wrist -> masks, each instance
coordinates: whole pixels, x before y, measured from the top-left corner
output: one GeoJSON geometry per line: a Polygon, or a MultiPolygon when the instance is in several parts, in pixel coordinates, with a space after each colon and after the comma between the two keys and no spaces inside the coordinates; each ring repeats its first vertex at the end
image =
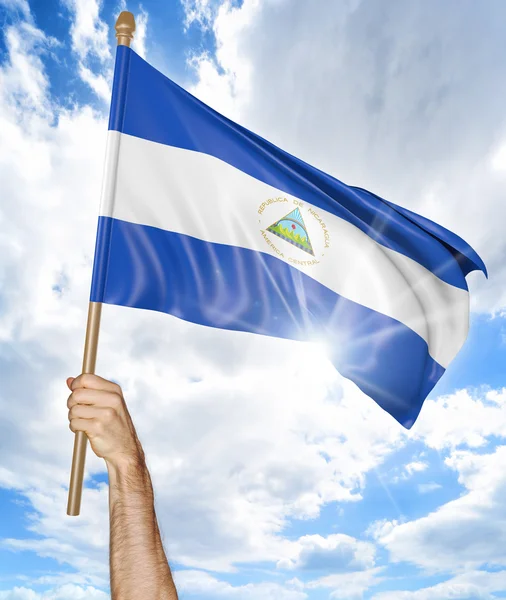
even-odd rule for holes
{"type": "Polygon", "coordinates": [[[128,472],[133,470],[145,468],[145,461],[143,453],[139,452],[134,454],[126,454],[124,453],[105,458],[105,461],[109,472],[114,472],[119,474],[128,472]]]}
{"type": "Polygon", "coordinates": [[[109,479],[109,485],[121,488],[127,488],[132,491],[145,491],[151,487],[151,483],[148,470],[143,455],[139,454],[137,455],[122,455],[106,459],[109,479]]]}

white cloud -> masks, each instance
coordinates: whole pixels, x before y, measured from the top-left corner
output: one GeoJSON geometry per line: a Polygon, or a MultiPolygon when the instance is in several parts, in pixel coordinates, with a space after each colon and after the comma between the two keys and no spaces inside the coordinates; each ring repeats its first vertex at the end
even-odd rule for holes
{"type": "Polygon", "coordinates": [[[134,36],[134,41],[132,45],[137,54],[146,59],[146,40],[147,28],[149,16],[146,10],[141,7],[140,11],[136,17],[136,30],[134,36]]]}
{"type": "Polygon", "coordinates": [[[491,592],[503,592],[506,588],[506,571],[495,572],[477,571],[473,571],[456,576],[446,581],[432,586],[413,591],[391,591],[378,593],[373,596],[371,600],[493,600],[498,597],[491,592]]]}
{"type": "Polygon", "coordinates": [[[405,519],[401,518],[402,519],[389,521],[385,519],[378,520],[371,523],[365,532],[367,536],[377,540],[384,537],[390,533],[398,524],[405,522],[405,519]]]}
{"type": "Polygon", "coordinates": [[[443,487],[442,485],[435,482],[431,482],[423,484],[418,484],[417,488],[419,492],[419,493],[424,494],[432,492],[442,488],[443,487]]]}
{"type": "Polygon", "coordinates": [[[101,74],[94,73],[92,70],[80,63],[78,70],[80,76],[83,81],[88,84],[95,94],[106,103],[110,102],[111,96],[111,87],[109,83],[109,78],[101,74]]]}
{"type": "Polygon", "coordinates": [[[414,473],[421,472],[427,469],[428,467],[428,463],[421,461],[417,460],[419,461],[414,461],[410,463],[409,463],[405,466],[405,470],[408,476],[410,476],[414,474],[414,473]]]}
{"type": "MultiPolygon", "coordinates": [[[[41,55],[46,47],[48,40],[44,34],[30,23],[24,20],[13,26],[6,27],[4,34],[9,60],[0,71],[0,96],[2,104],[0,115],[2,121],[3,137],[11,136],[14,143],[22,143],[19,133],[8,119],[12,115],[26,123],[37,116],[48,117],[50,109],[50,102],[47,95],[48,89],[48,82],[44,74],[44,69],[41,55]]],[[[7,158],[9,147],[3,144],[0,150],[2,158],[7,158]]]]}
{"type": "Polygon", "coordinates": [[[269,583],[263,582],[259,583],[234,586],[226,582],[219,580],[207,573],[201,571],[186,570],[174,572],[174,579],[179,593],[185,597],[189,595],[190,597],[194,594],[205,594],[205,597],[212,598],[246,600],[303,600],[307,598],[307,594],[297,589],[291,589],[277,583],[269,583]]]}
{"type": "Polygon", "coordinates": [[[330,575],[307,583],[304,589],[312,589],[325,588],[330,590],[330,598],[341,600],[362,600],[364,593],[372,587],[381,582],[384,578],[382,575],[383,567],[377,567],[376,568],[355,572],[330,575]]]}
{"type": "Polygon", "coordinates": [[[10,590],[0,591],[0,600],[69,600],[70,597],[73,600],[107,600],[111,597],[104,592],[91,586],[83,587],[71,584],[67,584],[62,586],[42,593],[38,593],[30,589],[23,587],[16,587],[10,590]]]}
{"type": "MultiPolygon", "coordinates": [[[[506,456],[506,447],[500,446],[485,454],[475,454],[472,450],[487,445],[491,437],[504,439],[506,435],[504,415],[505,389],[477,391],[461,390],[450,395],[426,402],[418,421],[409,435],[415,440],[423,441],[427,446],[443,452],[450,449],[450,454],[444,461],[446,465],[457,473],[459,482],[465,489],[465,493],[426,516],[410,522],[396,521],[381,521],[371,525],[368,532],[390,551],[390,560],[398,562],[407,561],[432,571],[455,571],[461,569],[472,569],[489,564],[505,565],[506,558],[503,548],[506,541],[506,515],[501,498],[506,484],[501,465],[506,456]]],[[[442,487],[436,482],[418,485],[419,493],[426,493],[442,487]]]]}
{"type": "Polygon", "coordinates": [[[277,562],[277,568],[305,570],[322,570],[335,573],[369,568],[374,566],[375,548],[372,543],[360,541],[345,534],[334,534],[327,537],[316,535],[305,535],[293,543],[288,556],[277,562]]]}
{"type": "Polygon", "coordinates": [[[418,459],[419,460],[414,460],[403,467],[401,472],[393,477],[392,482],[397,483],[400,481],[405,481],[411,478],[415,473],[419,473],[425,471],[429,466],[427,462],[422,461],[418,459]]]}
{"type": "Polygon", "coordinates": [[[65,4],[73,16],[73,20],[70,33],[72,42],[72,47],[82,61],[89,56],[94,56],[104,63],[111,59],[111,54],[108,39],[108,26],[101,20],[100,15],[102,4],[102,0],[63,0],[65,4]]]}
{"type": "MultiPolygon", "coordinates": [[[[101,18],[102,0],[62,0],[70,12],[72,21],[70,33],[71,34],[72,48],[78,60],[78,74],[85,83],[89,85],[95,94],[107,104],[110,102],[113,73],[113,58],[109,38],[109,32],[114,26],[114,22],[106,23],[101,18]]],[[[146,58],[146,35],[149,13],[141,6],[136,17],[136,29],[132,46],[139,55],[146,58]]],[[[123,2],[119,4],[116,16],[117,17],[121,11],[127,9],[123,2]]]]}
{"type": "Polygon", "coordinates": [[[45,569],[42,575],[36,576],[29,576],[25,574],[20,574],[16,575],[16,579],[20,581],[24,586],[29,585],[32,587],[37,586],[52,586],[55,588],[70,584],[83,587],[101,586],[106,587],[110,581],[93,574],[81,574],[74,571],[61,572],[45,569]]]}
{"type": "Polygon", "coordinates": [[[0,6],[3,6],[12,11],[19,10],[25,19],[31,21],[32,19],[29,5],[28,0],[0,0],[0,6]]]}
{"type": "MultiPolygon", "coordinates": [[[[61,486],[51,491],[46,483],[39,483],[38,488],[25,491],[24,496],[30,501],[30,507],[26,513],[29,522],[27,530],[38,536],[25,539],[4,538],[0,540],[0,548],[14,552],[35,552],[38,556],[53,558],[61,564],[69,565],[75,569],[71,576],[67,575],[67,581],[101,587],[107,587],[109,579],[109,574],[107,557],[108,539],[108,490],[104,484],[98,489],[84,489],[83,500],[88,506],[88,511],[75,519],[71,519],[65,516],[67,492],[61,486]]],[[[66,583],[65,577],[60,574],[36,579],[29,582],[33,584],[53,584],[66,583]]]]}
{"type": "Polygon", "coordinates": [[[425,402],[421,413],[409,435],[414,439],[423,440],[427,446],[439,450],[458,447],[463,445],[473,448],[477,448],[486,444],[490,436],[506,437],[506,388],[498,390],[459,390],[453,393],[425,402]]]}
{"type": "Polygon", "coordinates": [[[491,165],[494,170],[501,171],[506,171],[506,144],[502,144],[499,148],[494,149],[491,159],[491,165]]]}
{"type": "Polygon", "coordinates": [[[111,95],[111,84],[113,72],[112,56],[109,41],[109,27],[100,17],[102,6],[102,0],[61,0],[70,12],[72,22],[70,32],[72,48],[78,60],[78,74],[85,83],[89,85],[95,94],[105,102],[109,102],[111,95]],[[93,60],[95,64],[92,69],[91,65],[93,60]]]}
{"type": "MultiPolygon", "coordinates": [[[[290,352],[289,344],[280,344],[278,352],[255,342],[248,343],[251,364],[258,362],[262,352],[267,360],[258,369],[239,367],[236,375],[201,382],[194,390],[176,391],[164,412],[167,423],[179,423],[186,436],[167,439],[162,429],[158,434],[151,425],[157,413],[144,410],[137,418],[141,427],[148,426],[151,432],[147,445],[160,500],[168,509],[163,515],[165,529],[175,534],[169,545],[171,555],[188,565],[225,568],[225,561],[277,560],[286,554],[287,543],[276,535],[282,532],[286,518],[305,518],[317,516],[322,505],[333,500],[347,501],[360,498],[357,493],[363,484],[363,475],[382,455],[395,447],[395,436],[391,442],[360,426],[360,416],[353,417],[350,405],[359,403],[359,397],[345,392],[342,404],[326,403],[314,383],[301,374],[297,365],[302,361],[310,371],[311,357],[300,347],[297,356],[290,352]],[[159,452],[165,436],[165,455],[183,460],[173,468],[159,452]],[[199,514],[200,527],[196,529],[191,525],[195,514],[199,514]],[[202,503],[200,497],[213,498],[213,507],[202,503]],[[208,548],[202,546],[202,538],[209,539],[212,531],[212,542],[208,548]],[[194,482],[196,494],[187,489],[190,481],[194,482]],[[293,367],[279,359],[283,353],[293,367]],[[267,362],[277,355],[277,365],[267,362]],[[310,396],[312,400],[310,407],[305,400],[310,396]],[[374,459],[371,451],[381,453],[374,459]]],[[[246,337],[236,336],[237,344],[247,343],[246,337]]],[[[164,402],[160,396],[153,409],[164,402]]],[[[365,410],[374,407],[360,403],[365,410]]],[[[232,335],[228,340],[235,345],[232,335]]]]}
{"type": "Polygon", "coordinates": [[[262,582],[260,583],[233,586],[228,583],[217,579],[208,573],[194,570],[176,571],[174,577],[176,585],[181,594],[187,595],[200,594],[204,597],[225,599],[252,600],[302,600],[309,598],[312,590],[325,589],[329,591],[329,598],[341,600],[361,600],[368,589],[382,581],[381,568],[376,568],[357,572],[336,574],[310,581],[305,583],[296,578],[284,582],[284,584],[262,582]]]}
{"type": "Polygon", "coordinates": [[[208,29],[215,14],[215,7],[220,4],[214,0],[181,0],[182,5],[185,13],[185,28],[188,29],[193,23],[197,23],[202,29],[208,29]]]}
{"type": "MultiPolygon", "coordinates": [[[[232,119],[240,119],[243,115],[245,104],[249,102],[251,95],[251,72],[250,57],[242,48],[240,43],[243,33],[248,35],[248,29],[258,13],[260,6],[259,0],[246,0],[240,7],[234,6],[227,2],[222,3],[216,11],[212,26],[217,45],[214,58],[207,52],[195,54],[190,58],[190,64],[196,71],[198,77],[197,84],[189,89],[193,94],[232,119]]],[[[212,13],[207,14],[206,10],[198,9],[205,23],[210,18],[212,13]]],[[[200,6],[201,2],[195,3],[191,2],[192,6],[200,6]]],[[[205,0],[201,3],[206,6],[211,5],[205,0]]],[[[186,15],[194,15],[191,11],[186,15]]],[[[183,5],[188,6],[188,2],[183,5]]]]}
{"type": "Polygon", "coordinates": [[[462,496],[445,504],[427,516],[405,523],[383,524],[381,528],[377,528],[377,539],[389,550],[391,560],[395,562],[408,561],[431,571],[453,571],[474,569],[488,565],[506,566],[506,512],[503,500],[506,487],[506,478],[502,467],[506,458],[506,446],[499,446],[490,454],[475,454],[470,451],[455,451],[444,462],[458,473],[459,483],[467,490],[462,496]]]}

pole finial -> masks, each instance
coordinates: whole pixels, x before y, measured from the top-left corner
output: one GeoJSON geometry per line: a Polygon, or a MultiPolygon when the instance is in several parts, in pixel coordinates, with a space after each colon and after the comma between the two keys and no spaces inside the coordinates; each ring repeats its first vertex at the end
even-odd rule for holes
{"type": "Polygon", "coordinates": [[[133,38],[133,34],[136,28],[134,16],[131,12],[126,11],[122,11],[119,16],[117,20],[115,25],[116,35],[118,45],[123,45],[130,46],[130,43],[133,38]]]}

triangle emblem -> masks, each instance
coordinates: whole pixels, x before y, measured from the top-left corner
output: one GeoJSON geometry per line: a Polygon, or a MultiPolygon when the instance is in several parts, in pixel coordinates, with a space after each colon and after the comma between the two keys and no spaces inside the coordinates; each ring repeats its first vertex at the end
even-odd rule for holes
{"type": "Polygon", "coordinates": [[[300,212],[299,207],[292,211],[268,227],[267,230],[280,238],[313,256],[315,256],[307,231],[304,221],[300,212]]]}

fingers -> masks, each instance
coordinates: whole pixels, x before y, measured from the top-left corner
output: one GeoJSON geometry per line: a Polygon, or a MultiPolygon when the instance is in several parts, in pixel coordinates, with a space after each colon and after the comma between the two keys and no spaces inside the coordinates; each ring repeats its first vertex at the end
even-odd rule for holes
{"type": "Polygon", "coordinates": [[[70,409],[68,415],[69,421],[76,419],[96,419],[102,422],[108,422],[116,415],[116,411],[111,407],[87,405],[83,404],[74,404],[70,409]]]}
{"type": "Polygon", "coordinates": [[[83,388],[76,388],[69,396],[67,402],[67,406],[70,410],[75,404],[92,405],[106,407],[118,408],[122,405],[123,401],[122,395],[119,393],[93,389],[83,388]]]}
{"type": "Polygon", "coordinates": [[[69,412],[69,429],[74,432],[81,431],[85,432],[90,439],[103,434],[106,427],[110,426],[111,422],[118,416],[115,410],[110,407],[101,407],[85,405],[74,405],[69,412]]]}
{"type": "Polygon", "coordinates": [[[100,390],[119,393],[121,394],[121,387],[117,384],[98,376],[94,374],[84,373],[75,378],[68,378],[67,380],[67,384],[70,388],[73,391],[79,388],[83,388],[96,390],[100,390]],[[73,379],[72,380],[69,385],[69,379],[73,379]]]}
{"type": "Polygon", "coordinates": [[[69,423],[69,429],[73,432],[82,431],[86,433],[88,437],[92,437],[96,434],[96,430],[99,422],[95,419],[91,419],[73,418],[69,423]]]}

